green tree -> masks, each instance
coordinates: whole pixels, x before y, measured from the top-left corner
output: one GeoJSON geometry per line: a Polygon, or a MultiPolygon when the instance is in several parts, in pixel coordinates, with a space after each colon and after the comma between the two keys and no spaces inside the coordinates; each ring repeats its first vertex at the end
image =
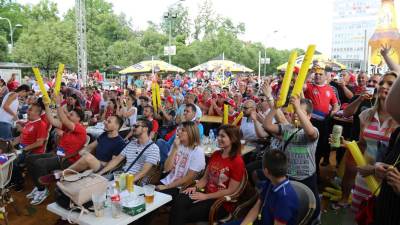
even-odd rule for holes
{"type": "Polygon", "coordinates": [[[51,2],[48,0],[39,0],[41,1],[37,4],[33,5],[26,5],[24,8],[24,12],[27,17],[29,23],[30,22],[46,22],[52,20],[59,20],[61,19],[57,16],[58,12],[58,8],[56,3],[55,2],[51,2]]]}
{"type": "Polygon", "coordinates": [[[152,28],[148,28],[148,29],[144,31],[139,39],[140,39],[140,44],[145,50],[145,55],[149,57],[152,56],[162,56],[164,47],[168,42],[168,37],[165,35],[152,28]]]}
{"type": "Polygon", "coordinates": [[[119,41],[115,42],[110,46],[108,47],[107,52],[107,61],[108,63],[112,63],[113,65],[117,65],[125,67],[131,65],[140,61],[145,57],[145,49],[135,40],[131,40],[129,41],[119,41]]]}
{"type": "Polygon", "coordinates": [[[57,68],[59,62],[69,65],[76,65],[76,56],[75,33],[74,24],[67,21],[49,21],[44,23],[38,23],[24,30],[13,51],[13,58],[17,61],[23,62],[38,66],[43,69],[49,74],[51,70],[57,68]]]}
{"type": "Polygon", "coordinates": [[[7,56],[8,52],[8,43],[6,39],[4,37],[0,36],[0,61],[6,61],[7,56]]]}

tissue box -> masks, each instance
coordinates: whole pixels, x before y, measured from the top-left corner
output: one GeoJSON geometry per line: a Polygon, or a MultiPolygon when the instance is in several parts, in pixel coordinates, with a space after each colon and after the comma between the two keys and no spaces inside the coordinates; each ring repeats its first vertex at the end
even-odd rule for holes
{"type": "Polygon", "coordinates": [[[134,216],[139,214],[145,211],[146,209],[144,198],[141,196],[138,197],[133,199],[131,197],[129,200],[129,198],[122,202],[122,211],[127,214],[131,216],[134,216]]]}
{"type": "Polygon", "coordinates": [[[129,214],[127,215],[133,216],[137,215],[145,211],[145,205],[144,203],[136,206],[130,207],[123,206],[122,208],[124,213],[129,214]]]}

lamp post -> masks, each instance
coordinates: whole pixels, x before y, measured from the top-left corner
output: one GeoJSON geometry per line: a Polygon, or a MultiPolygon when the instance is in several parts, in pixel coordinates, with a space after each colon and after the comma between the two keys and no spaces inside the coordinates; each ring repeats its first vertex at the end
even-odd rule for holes
{"type": "MultiPolygon", "coordinates": [[[[267,65],[266,61],[265,61],[267,57],[267,52],[266,54],[267,50],[267,44],[265,45],[264,54],[264,76],[266,76],[266,69],[267,65]]],[[[275,30],[271,33],[273,34],[267,35],[267,42],[268,44],[268,40],[269,36],[272,36],[278,33],[278,30],[275,30]]]]}
{"type": "Polygon", "coordinates": [[[170,50],[171,50],[172,28],[172,19],[176,19],[177,17],[177,13],[175,12],[171,12],[172,7],[173,7],[177,4],[184,1],[185,0],[180,0],[170,5],[167,12],[164,14],[164,18],[168,19],[169,23],[169,37],[168,52],[169,64],[171,64],[171,54],[170,50]]]}
{"type": "Polygon", "coordinates": [[[20,24],[16,24],[14,28],[12,26],[11,22],[8,18],[0,17],[0,20],[6,20],[8,22],[9,26],[10,34],[9,32],[10,38],[11,47],[10,49],[10,53],[12,52],[13,44],[14,46],[13,39],[13,34],[15,30],[16,29],[18,28],[22,28],[22,25],[20,24]]]}

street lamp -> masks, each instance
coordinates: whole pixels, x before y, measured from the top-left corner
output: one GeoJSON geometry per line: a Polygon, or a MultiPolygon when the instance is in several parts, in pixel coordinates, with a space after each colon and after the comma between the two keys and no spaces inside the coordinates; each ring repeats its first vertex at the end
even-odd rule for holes
{"type": "Polygon", "coordinates": [[[9,32],[10,38],[10,39],[11,46],[10,51],[11,54],[12,50],[14,44],[13,41],[13,34],[15,30],[15,29],[24,27],[20,24],[16,24],[14,28],[12,26],[11,21],[7,18],[1,17],[0,15],[0,20],[7,20],[7,21],[9,25],[10,34],[9,32]]]}
{"type": "Polygon", "coordinates": [[[177,13],[175,12],[171,12],[171,9],[177,4],[184,1],[185,0],[178,0],[178,1],[172,4],[168,7],[168,12],[167,12],[164,14],[164,18],[169,20],[169,41],[168,52],[169,64],[171,64],[171,42],[172,34],[171,36],[172,28],[172,19],[176,19],[177,17],[177,13]]]}

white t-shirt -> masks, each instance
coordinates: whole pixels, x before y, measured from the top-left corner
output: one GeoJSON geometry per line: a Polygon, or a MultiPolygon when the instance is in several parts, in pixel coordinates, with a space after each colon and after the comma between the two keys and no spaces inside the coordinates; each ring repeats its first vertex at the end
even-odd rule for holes
{"type": "Polygon", "coordinates": [[[190,149],[182,145],[180,145],[175,156],[174,161],[174,166],[167,176],[160,181],[166,185],[170,184],[176,180],[181,178],[185,176],[188,172],[190,170],[197,172],[203,171],[206,165],[205,160],[205,156],[203,148],[197,145],[194,149],[190,149]]]}
{"type": "Polygon", "coordinates": [[[132,106],[129,110],[127,107],[124,107],[123,110],[124,114],[125,112],[129,112],[133,111],[133,114],[128,118],[126,118],[125,123],[127,126],[131,126],[136,124],[137,118],[137,111],[136,107],[132,106]]]}

